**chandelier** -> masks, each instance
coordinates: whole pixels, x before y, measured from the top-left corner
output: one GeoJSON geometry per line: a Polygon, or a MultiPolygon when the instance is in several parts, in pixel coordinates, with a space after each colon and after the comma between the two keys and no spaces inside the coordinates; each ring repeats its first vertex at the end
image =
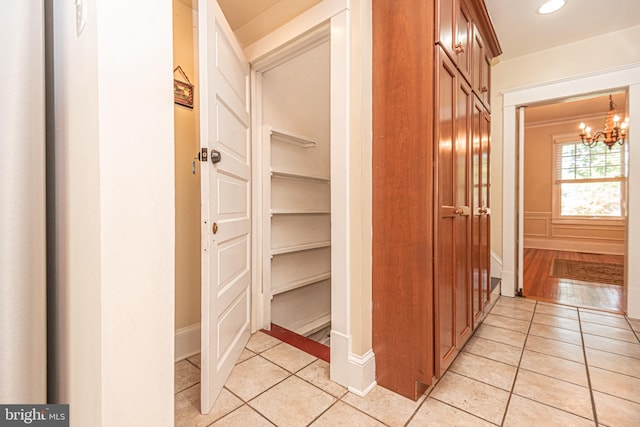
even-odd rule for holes
{"type": "Polygon", "coordinates": [[[619,116],[614,114],[615,105],[610,94],[609,96],[609,109],[607,113],[604,130],[603,131],[599,131],[592,135],[590,127],[586,126],[584,122],[580,124],[580,136],[582,143],[592,148],[600,141],[602,142],[611,150],[612,146],[618,143],[622,145],[625,141],[627,129],[629,125],[629,120],[628,116],[622,123],[619,116]]]}

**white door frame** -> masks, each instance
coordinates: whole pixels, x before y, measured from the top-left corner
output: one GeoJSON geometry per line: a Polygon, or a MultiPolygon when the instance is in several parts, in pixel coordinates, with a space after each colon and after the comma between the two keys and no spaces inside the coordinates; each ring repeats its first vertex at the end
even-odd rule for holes
{"type": "MultiPolygon", "coordinates": [[[[351,353],[349,251],[350,219],[349,192],[349,162],[351,117],[350,108],[350,4],[349,0],[324,0],[298,17],[246,48],[244,53],[254,69],[259,69],[265,64],[290,55],[295,48],[293,41],[309,37],[317,32],[322,34],[322,26],[328,24],[331,37],[331,102],[330,106],[331,134],[331,259],[332,280],[331,287],[331,379],[347,387],[356,394],[364,395],[375,386],[375,363],[372,351],[361,357],[351,353]]],[[[253,240],[252,244],[254,296],[253,300],[252,331],[265,327],[265,304],[269,303],[261,288],[263,269],[262,263],[263,255],[262,198],[263,172],[261,138],[260,131],[262,125],[255,120],[261,116],[260,111],[261,106],[252,102],[253,127],[252,146],[254,186],[252,201],[253,217],[253,240]]],[[[252,74],[252,95],[260,96],[260,85],[255,70],[252,74]]]]}
{"type": "Polygon", "coordinates": [[[522,283],[522,252],[519,247],[522,243],[524,209],[522,199],[518,194],[518,187],[522,181],[524,168],[523,159],[518,153],[523,153],[522,141],[518,140],[516,111],[518,107],[538,103],[549,102],[583,94],[624,89],[628,90],[628,114],[631,120],[628,137],[629,151],[629,166],[628,189],[634,192],[628,191],[628,214],[626,246],[625,277],[627,296],[627,314],[633,318],[640,318],[640,264],[631,264],[629,254],[640,254],[640,240],[632,236],[640,236],[640,156],[640,150],[634,147],[634,141],[640,144],[640,64],[632,64],[627,66],[615,68],[585,75],[503,91],[503,258],[501,295],[514,296],[519,283],[522,283]]]}

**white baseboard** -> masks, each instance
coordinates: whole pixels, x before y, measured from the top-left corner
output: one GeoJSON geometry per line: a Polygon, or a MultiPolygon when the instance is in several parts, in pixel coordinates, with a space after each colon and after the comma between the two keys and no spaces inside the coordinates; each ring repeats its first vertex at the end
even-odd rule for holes
{"type": "Polygon", "coordinates": [[[176,330],[175,335],[175,362],[179,361],[200,353],[201,349],[201,333],[200,322],[192,325],[176,330]]]}
{"type": "Polygon", "coordinates": [[[332,329],[331,334],[331,353],[330,374],[331,380],[336,382],[348,388],[349,391],[359,396],[364,396],[368,393],[376,386],[375,377],[375,358],[372,350],[367,351],[363,356],[358,356],[350,352],[351,344],[350,337],[336,331],[332,329]]]}
{"type": "Polygon", "coordinates": [[[491,264],[490,269],[491,267],[490,273],[491,277],[501,278],[502,276],[502,272],[503,264],[502,259],[495,254],[495,252],[491,251],[491,264]]]}
{"type": "Polygon", "coordinates": [[[582,240],[572,240],[566,239],[558,240],[554,240],[542,238],[537,238],[525,237],[524,242],[524,247],[527,248],[549,250],[554,250],[574,252],[582,252],[615,255],[625,255],[625,246],[624,242],[620,243],[600,242],[586,242],[582,240]]]}
{"type": "Polygon", "coordinates": [[[331,361],[330,366],[330,379],[345,387],[350,386],[349,371],[349,356],[350,342],[349,337],[332,329],[330,337],[330,357],[331,361]]]}
{"type": "Polygon", "coordinates": [[[510,271],[506,271],[502,270],[501,281],[501,287],[500,292],[502,296],[515,297],[515,276],[514,272],[510,271]]]}
{"type": "Polygon", "coordinates": [[[350,376],[350,384],[348,388],[349,391],[361,397],[365,397],[376,385],[375,376],[375,357],[373,351],[369,350],[364,355],[360,356],[351,353],[349,354],[350,376]]]}

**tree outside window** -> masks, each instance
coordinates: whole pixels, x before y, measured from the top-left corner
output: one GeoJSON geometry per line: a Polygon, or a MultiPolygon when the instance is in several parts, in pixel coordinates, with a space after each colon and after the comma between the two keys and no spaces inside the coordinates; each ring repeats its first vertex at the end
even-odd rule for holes
{"type": "Polygon", "coordinates": [[[625,215],[626,169],[626,147],[615,144],[611,150],[601,143],[591,148],[578,141],[558,142],[556,139],[555,150],[555,183],[556,202],[554,206],[554,217],[567,218],[612,219],[621,218],[625,215]]]}

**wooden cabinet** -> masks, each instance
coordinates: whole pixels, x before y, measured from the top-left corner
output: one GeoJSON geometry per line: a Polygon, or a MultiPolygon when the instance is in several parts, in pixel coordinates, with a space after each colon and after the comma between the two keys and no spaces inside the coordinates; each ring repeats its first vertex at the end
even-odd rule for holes
{"type": "Polygon", "coordinates": [[[415,400],[448,366],[473,331],[473,312],[482,311],[487,300],[481,272],[489,271],[480,261],[489,250],[488,214],[474,215],[475,203],[488,209],[489,79],[489,61],[501,51],[482,0],[375,0],[373,7],[373,338],[377,384],[415,400]],[[482,63],[474,50],[477,42],[481,49],[482,63]],[[479,131],[482,135],[476,152],[476,139],[479,131]],[[475,116],[476,107],[482,107],[482,115],[475,116]],[[476,176],[485,180],[476,184],[476,176]],[[481,90],[486,83],[486,94],[481,90]]]}

